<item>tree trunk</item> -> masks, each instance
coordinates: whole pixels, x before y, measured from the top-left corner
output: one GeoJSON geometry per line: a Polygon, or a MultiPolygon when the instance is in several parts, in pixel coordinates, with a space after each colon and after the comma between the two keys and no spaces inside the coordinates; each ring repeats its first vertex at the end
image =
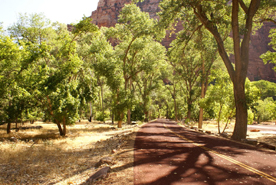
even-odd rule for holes
{"type": "Polygon", "coordinates": [[[246,138],[247,128],[247,115],[248,117],[247,110],[246,98],[244,86],[245,83],[241,82],[238,83],[234,83],[234,94],[235,98],[236,114],[236,121],[233,134],[232,137],[232,139],[237,140],[245,139],[246,138]]]}
{"type": "Polygon", "coordinates": [[[63,131],[60,123],[59,122],[55,123],[57,124],[59,131],[61,137],[63,135],[63,131]]]}
{"type": "Polygon", "coordinates": [[[131,112],[129,108],[127,111],[127,124],[131,124],[131,112]]]}
{"type": "Polygon", "coordinates": [[[188,105],[187,116],[187,120],[188,118],[190,122],[191,116],[192,107],[192,103],[189,97],[188,101],[188,105]]]}
{"type": "Polygon", "coordinates": [[[16,127],[15,127],[17,131],[18,127],[18,118],[16,118],[16,127]]]}
{"type": "Polygon", "coordinates": [[[245,15],[246,22],[243,35],[241,33],[239,22],[239,16],[240,4],[239,0],[232,0],[232,25],[233,41],[235,61],[235,70],[227,54],[224,46],[224,42],[218,30],[218,28],[213,22],[209,20],[204,11],[202,11],[202,7],[199,3],[195,10],[195,14],[202,23],[213,35],[217,42],[218,46],[218,50],[220,55],[224,62],[234,86],[234,92],[236,107],[236,121],[232,139],[239,140],[246,138],[247,126],[247,108],[245,98],[245,92],[244,90],[245,80],[247,72],[249,60],[249,50],[250,36],[252,32],[252,25],[253,19],[260,5],[260,0],[252,0],[249,7],[246,11],[246,17],[245,15]]]}
{"type": "Polygon", "coordinates": [[[9,121],[7,124],[7,133],[8,135],[11,131],[11,123],[9,121]]]}
{"type": "Polygon", "coordinates": [[[122,113],[118,113],[120,114],[118,124],[118,128],[122,128],[122,123],[124,114],[122,113]]]}
{"type": "MultiPolygon", "coordinates": [[[[203,99],[205,96],[205,78],[204,80],[205,72],[205,62],[206,61],[202,60],[202,73],[201,88],[201,98],[203,99]]],[[[199,117],[198,128],[200,128],[201,130],[203,123],[203,109],[204,108],[200,107],[199,117]]]]}
{"type": "Polygon", "coordinates": [[[203,124],[203,108],[202,107],[200,108],[199,117],[198,128],[201,129],[203,124]]]}
{"type": "Polygon", "coordinates": [[[92,102],[88,103],[90,104],[90,113],[89,122],[93,122],[93,116],[92,118],[93,111],[92,102]]]}
{"type": "Polygon", "coordinates": [[[114,113],[112,109],[111,114],[112,125],[113,123],[114,125],[114,113]]]}
{"type": "Polygon", "coordinates": [[[61,136],[66,136],[67,132],[66,124],[66,120],[64,116],[63,118],[63,135],[61,136]]]}
{"type": "MultiPolygon", "coordinates": [[[[127,124],[131,124],[131,111],[129,108],[127,111],[127,124]]],[[[132,91],[132,79],[131,78],[128,80],[129,84],[129,89],[131,93],[132,91]]],[[[127,89],[127,85],[126,83],[125,90],[126,92],[127,89]]]]}
{"type": "Polygon", "coordinates": [[[175,117],[175,121],[178,121],[178,116],[177,103],[175,97],[174,99],[174,105],[175,117]]]}
{"type": "Polygon", "coordinates": [[[148,122],[149,118],[148,120],[148,111],[147,110],[145,111],[144,112],[145,115],[144,122],[148,122]]]}
{"type": "Polygon", "coordinates": [[[103,84],[101,81],[101,107],[102,105],[101,109],[102,107],[102,113],[104,119],[104,95],[103,84]]]}
{"type": "Polygon", "coordinates": [[[223,106],[223,104],[220,105],[219,114],[217,119],[218,129],[218,134],[220,134],[220,124],[221,114],[223,106]]]}
{"type": "Polygon", "coordinates": [[[118,123],[118,128],[122,128],[122,120],[119,120],[118,123]]]}

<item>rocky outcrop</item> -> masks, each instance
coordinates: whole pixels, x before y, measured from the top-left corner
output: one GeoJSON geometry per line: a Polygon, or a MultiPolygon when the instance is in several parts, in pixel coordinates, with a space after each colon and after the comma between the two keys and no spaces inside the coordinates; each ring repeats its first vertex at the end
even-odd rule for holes
{"type": "Polygon", "coordinates": [[[271,28],[276,28],[276,25],[272,23],[268,22],[266,22],[263,27],[256,32],[256,34],[252,35],[249,53],[249,58],[248,77],[249,79],[254,81],[262,79],[274,82],[276,82],[276,74],[274,70],[273,71],[274,64],[267,64],[265,65],[260,57],[260,55],[264,53],[269,50],[273,51],[272,47],[270,46],[269,45],[270,40],[269,36],[269,32],[271,28]]]}
{"type": "MultiPolygon", "coordinates": [[[[270,42],[269,33],[270,28],[276,28],[276,25],[272,23],[264,23],[264,26],[253,35],[252,36],[250,48],[249,59],[250,59],[248,71],[248,77],[251,81],[263,79],[269,81],[276,82],[276,74],[273,69],[274,64],[268,64],[264,65],[262,60],[258,57],[265,52],[273,49],[267,44],[270,42]]],[[[101,27],[103,26],[108,27],[114,26],[117,22],[120,11],[124,5],[130,3],[132,0],[99,0],[98,6],[97,10],[93,11],[91,17],[93,19],[93,23],[101,27]]],[[[148,12],[151,18],[158,18],[156,14],[160,9],[158,5],[161,0],[145,0],[137,4],[141,9],[143,11],[148,12]]],[[[168,33],[166,37],[163,41],[162,44],[168,48],[172,40],[176,38],[174,34],[170,38],[168,33]]],[[[175,31],[177,32],[181,29],[181,25],[178,24],[175,31]]],[[[234,56],[230,56],[231,59],[234,63],[234,56]]]]}
{"type": "Polygon", "coordinates": [[[91,18],[93,19],[93,23],[99,26],[100,27],[104,26],[106,27],[110,27],[114,26],[117,22],[119,14],[121,10],[124,6],[126,4],[128,4],[132,1],[130,0],[99,0],[97,9],[96,10],[92,12],[91,18]]]}

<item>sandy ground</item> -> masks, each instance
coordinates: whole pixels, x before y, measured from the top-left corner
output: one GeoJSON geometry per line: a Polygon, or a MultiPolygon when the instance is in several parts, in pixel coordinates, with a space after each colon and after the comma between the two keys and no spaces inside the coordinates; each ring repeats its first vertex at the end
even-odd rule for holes
{"type": "MultiPolygon", "coordinates": [[[[258,142],[263,142],[267,143],[276,147],[276,136],[275,132],[261,131],[260,131],[257,129],[248,129],[247,134],[247,138],[245,139],[251,140],[255,140],[258,142]]],[[[207,121],[203,123],[203,127],[202,130],[204,132],[211,132],[211,134],[218,136],[218,126],[216,122],[212,121],[207,121]]],[[[225,131],[225,137],[226,135],[229,139],[231,137],[234,127],[234,123],[232,123],[228,125],[226,130],[225,131]]],[[[197,124],[192,124],[188,125],[184,125],[186,128],[193,129],[198,131],[199,129],[198,130],[197,124]]],[[[275,125],[275,122],[264,122],[260,124],[258,125],[275,125]]],[[[220,125],[220,130],[222,131],[224,127],[224,123],[220,125]]]]}

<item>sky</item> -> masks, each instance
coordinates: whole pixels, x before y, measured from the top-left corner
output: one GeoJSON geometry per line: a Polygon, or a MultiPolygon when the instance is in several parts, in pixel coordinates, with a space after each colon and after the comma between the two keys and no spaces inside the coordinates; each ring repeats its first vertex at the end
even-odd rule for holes
{"type": "Polygon", "coordinates": [[[42,0],[0,0],[0,22],[2,22],[5,30],[10,26],[17,21],[19,13],[25,13],[29,14],[36,13],[44,13],[45,16],[53,22],[59,21],[57,22],[68,24],[73,23],[77,23],[84,16],[90,16],[97,7],[99,0],[42,0]]]}

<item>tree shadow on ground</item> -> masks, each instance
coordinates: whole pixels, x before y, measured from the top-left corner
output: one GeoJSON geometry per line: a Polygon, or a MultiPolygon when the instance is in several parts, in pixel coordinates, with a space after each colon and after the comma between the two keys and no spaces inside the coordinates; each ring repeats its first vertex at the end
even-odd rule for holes
{"type": "MultiPolygon", "coordinates": [[[[257,181],[262,178],[255,173],[252,173],[246,169],[236,170],[238,166],[226,160],[219,157],[211,151],[214,150],[231,157],[246,158],[248,151],[256,151],[270,155],[275,156],[274,152],[263,151],[255,147],[247,146],[227,140],[198,133],[179,128],[174,122],[166,121],[158,121],[147,125],[146,127],[140,129],[137,135],[135,145],[135,160],[134,165],[135,177],[135,184],[157,185],[177,183],[181,182],[185,184],[193,183],[202,184],[206,183],[211,185],[222,184],[233,184],[246,183],[250,174],[250,184],[262,184],[273,183],[270,181],[257,181]],[[168,129],[166,131],[156,130],[161,128],[160,123],[166,123],[168,129]],[[171,132],[172,131],[186,138],[186,140],[181,139],[171,132]],[[156,177],[151,180],[146,180],[147,176],[156,177]],[[200,147],[196,147],[192,141],[195,141],[200,147]],[[140,176],[138,175],[141,171],[147,171],[140,176]],[[143,175],[144,179],[140,179],[143,175]]],[[[266,170],[267,173],[273,173],[276,175],[272,169],[266,170]]],[[[259,162],[257,158],[252,160],[255,163],[259,162]]]]}

